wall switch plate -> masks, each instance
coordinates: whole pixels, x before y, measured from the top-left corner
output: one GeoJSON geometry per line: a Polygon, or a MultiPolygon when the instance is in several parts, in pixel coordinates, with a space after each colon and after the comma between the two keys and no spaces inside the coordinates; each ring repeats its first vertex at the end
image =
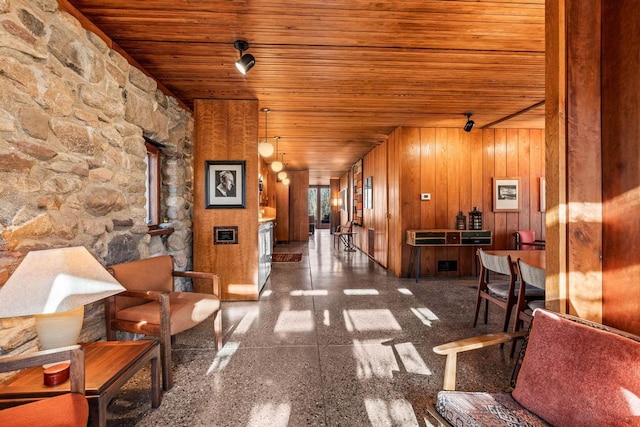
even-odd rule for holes
{"type": "Polygon", "coordinates": [[[421,200],[431,200],[431,194],[429,193],[421,193],[421,200]]]}

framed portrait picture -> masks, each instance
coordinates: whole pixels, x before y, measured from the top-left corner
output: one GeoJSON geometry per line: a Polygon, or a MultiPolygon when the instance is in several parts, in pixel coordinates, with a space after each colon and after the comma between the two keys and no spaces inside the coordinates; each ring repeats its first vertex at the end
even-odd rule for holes
{"type": "Polygon", "coordinates": [[[206,209],[229,208],[245,208],[246,196],[245,161],[206,161],[206,181],[205,185],[206,197],[206,209]]]}
{"type": "Polygon", "coordinates": [[[494,194],[493,207],[493,212],[516,212],[520,210],[520,191],[519,178],[493,178],[493,190],[494,194]]]}

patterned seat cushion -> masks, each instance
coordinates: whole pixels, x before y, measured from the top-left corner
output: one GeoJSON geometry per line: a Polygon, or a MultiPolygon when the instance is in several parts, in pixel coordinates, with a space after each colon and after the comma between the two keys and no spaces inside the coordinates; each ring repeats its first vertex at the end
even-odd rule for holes
{"type": "Polygon", "coordinates": [[[479,392],[440,391],[437,396],[436,409],[452,426],[460,427],[503,426],[517,427],[524,426],[550,426],[546,422],[521,406],[508,393],[500,393],[494,394],[479,392]]]}

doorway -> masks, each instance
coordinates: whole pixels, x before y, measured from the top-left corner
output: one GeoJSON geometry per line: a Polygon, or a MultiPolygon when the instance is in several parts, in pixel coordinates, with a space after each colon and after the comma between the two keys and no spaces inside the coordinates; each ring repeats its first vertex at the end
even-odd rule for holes
{"type": "Polygon", "coordinates": [[[308,192],[308,198],[309,220],[310,224],[314,224],[315,228],[325,229],[330,228],[331,220],[331,215],[330,198],[331,194],[329,186],[310,186],[308,192]]]}

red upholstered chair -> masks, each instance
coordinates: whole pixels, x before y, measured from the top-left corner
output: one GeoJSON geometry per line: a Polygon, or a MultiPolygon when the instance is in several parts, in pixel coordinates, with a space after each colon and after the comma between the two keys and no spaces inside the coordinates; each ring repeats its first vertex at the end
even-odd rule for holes
{"type": "Polygon", "coordinates": [[[156,336],[160,339],[161,359],[164,391],[171,389],[173,384],[171,348],[171,337],[201,323],[214,314],[214,336],[216,350],[222,349],[222,318],[220,312],[220,287],[218,275],[212,273],[185,271],[174,271],[172,256],[163,255],[146,259],[114,265],[109,268],[113,276],[128,290],[106,299],[106,318],[107,340],[116,340],[116,331],[121,331],[156,336]],[[174,277],[185,277],[193,279],[194,292],[174,292],[174,277]]]}
{"type": "Polygon", "coordinates": [[[520,230],[513,233],[515,240],[516,250],[526,250],[545,249],[545,240],[537,240],[535,237],[535,230],[520,230]]]}
{"type": "Polygon", "coordinates": [[[84,353],[79,345],[0,358],[0,372],[11,372],[34,366],[70,360],[70,388],[71,392],[0,410],[0,426],[7,427],[22,426],[26,427],[47,426],[77,426],[86,427],[88,422],[89,410],[87,401],[84,395],[85,387],[84,353]]]}

